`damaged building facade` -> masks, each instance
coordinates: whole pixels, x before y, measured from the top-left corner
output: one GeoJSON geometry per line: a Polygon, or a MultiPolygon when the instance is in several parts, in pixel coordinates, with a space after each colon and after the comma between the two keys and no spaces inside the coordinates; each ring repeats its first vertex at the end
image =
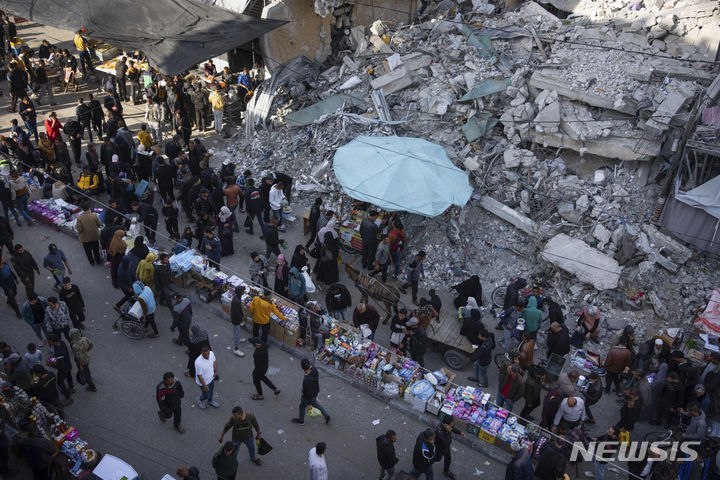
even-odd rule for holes
{"type": "Polygon", "coordinates": [[[567,307],[568,317],[588,304],[598,305],[610,329],[631,323],[651,334],[661,329],[688,326],[720,279],[718,258],[720,197],[712,185],[696,190],[720,175],[718,44],[720,40],[720,6],[715,2],[659,0],[633,2],[577,0],[494,4],[479,0],[457,1],[383,2],[382,7],[324,0],[299,2],[275,1],[264,6],[263,17],[297,19],[263,37],[263,53],[274,75],[260,87],[248,107],[245,127],[227,151],[250,169],[293,171],[305,206],[319,193],[327,194],[334,205],[349,203],[332,172],[334,151],[361,135],[418,137],[443,146],[453,163],[467,172],[474,192],[469,203],[432,219],[409,215],[406,220],[411,250],[426,250],[427,287],[453,284],[470,274],[481,275],[486,292],[516,276],[532,278],[542,271],[553,282],[552,296],[567,307]],[[701,227],[683,226],[683,207],[696,211],[701,227]]]}

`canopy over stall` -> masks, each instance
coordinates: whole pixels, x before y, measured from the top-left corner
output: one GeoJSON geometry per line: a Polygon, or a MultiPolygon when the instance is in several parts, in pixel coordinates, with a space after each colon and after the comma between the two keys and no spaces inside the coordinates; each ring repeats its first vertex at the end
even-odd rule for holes
{"type": "Polygon", "coordinates": [[[418,138],[390,136],[386,137],[360,136],[336,151],[334,158],[334,172],[346,193],[357,200],[368,202],[388,211],[405,211],[431,217],[440,215],[451,205],[464,206],[473,192],[467,174],[455,166],[447,156],[443,147],[418,138]]]}
{"type": "Polygon", "coordinates": [[[708,252],[720,254],[720,175],[687,192],[677,192],[666,204],[661,217],[661,223],[676,236],[708,252]]]}
{"type": "Polygon", "coordinates": [[[85,28],[91,31],[92,38],[129,50],[142,50],[150,61],[151,66],[166,74],[174,75],[207,59],[226,52],[284,24],[287,21],[262,19],[239,14],[217,7],[207,5],[195,0],[154,0],[150,2],[140,2],[129,0],[0,0],[0,9],[39,23],[73,31],[85,28]]]}

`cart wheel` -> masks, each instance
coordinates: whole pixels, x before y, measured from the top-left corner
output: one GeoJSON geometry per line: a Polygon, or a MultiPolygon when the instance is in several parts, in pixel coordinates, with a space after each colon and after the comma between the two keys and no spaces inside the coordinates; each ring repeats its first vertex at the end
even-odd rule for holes
{"type": "Polygon", "coordinates": [[[121,330],[127,337],[135,340],[139,340],[143,338],[145,334],[144,328],[138,322],[130,321],[121,321],[121,330]]]}
{"type": "Polygon", "coordinates": [[[491,295],[491,299],[494,305],[499,308],[502,308],[504,304],[504,300],[507,288],[506,286],[499,286],[493,290],[491,295]]]}
{"type": "Polygon", "coordinates": [[[453,349],[449,349],[444,353],[443,358],[445,362],[451,369],[456,370],[460,370],[464,369],[468,362],[467,355],[457,350],[453,349]]]}

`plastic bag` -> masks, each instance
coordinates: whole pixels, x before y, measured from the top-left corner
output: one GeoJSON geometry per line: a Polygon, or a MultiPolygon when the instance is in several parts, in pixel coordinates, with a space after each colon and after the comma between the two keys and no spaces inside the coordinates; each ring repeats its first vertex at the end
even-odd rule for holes
{"type": "Polygon", "coordinates": [[[312,293],[316,292],[317,289],[312,280],[311,277],[307,271],[307,266],[302,268],[302,272],[305,282],[306,293],[312,293]]]}
{"type": "Polygon", "coordinates": [[[309,417],[314,418],[318,417],[322,415],[320,411],[320,410],[315,407],[312,407],[307,413],[309,417]]]}

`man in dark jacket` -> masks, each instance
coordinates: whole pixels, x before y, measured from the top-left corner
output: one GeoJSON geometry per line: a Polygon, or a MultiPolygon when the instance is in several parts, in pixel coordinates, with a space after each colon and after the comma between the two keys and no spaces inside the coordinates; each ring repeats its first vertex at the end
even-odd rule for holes
{"type": "Polygon", "coordinates": [[[72,284],[70,277],[63,277],[63,286],[59,293],[59,299],[67,304],[70,317],[74,327],[80,329],[84,329],[85,309],[86,309],[82,295],[78,286],[72,284]]]}
{"type": "Polygon", "coordinates": [[[102,107],[100,101],[94,98],[93,94],[89,94],[89,100],[87,104],[89,108],[90,112],[91,120],[93,127],[99,137],[102,137],[103,123],[104,117],[102,107]]]}
{"type": "Polygon", "coordinates": [[[40,272],[39,267],[30,252],[24,249],[22,245],[16,244],[14,247],[14,251],[11,259],[11,263],[18,277],[25,287],[28,298],[34,291],[35,273],[39,274],[40,272]]]}
{"type": "Polygon", "coordinates": [[[600,376],[596,373],[591,373],[589,376],[589,381],[585,392],[583,393],[585,406],[585,410],[587,417],[586,423],[595,424],[596,422],[589,407],[598,402],[602,396],[603,388],[600,376]]]}
{"type": "Polygon", "coordinates": [[[274,215],[269,221],[265,228],[264,237],[266,245],[266,258],[271,259],[271,254],[275,254],[276,257],[281,254],[279,246],[280,244],[278,220],[274,215]]]}
{"type": "MultiPolygon", "coordinates": [[[[169,256],[166,252],[159,255],[159,261],[154,268],[154,285],[155,289],[158,293],[156,296],[159,304],[167,307],[174,316],[174,312],[176,304],[172,302],[171,281],[171,271],[169,263],[169,256]]],[[[190,310],[190,315],[193,313],[190,310]]]]}
{"type": "Polygon", "coordinates": [[[309,359],[302,359],[301,363],[301,367],[304,372],[304,376],[302,386],[301,398],[299,408],[299,414],[297,418],[293,418],[292,421],[297,424],[304,425],[304,418],[306,411],[313,407],[317,408],[321,413],[325,419],[325,424],[329,423],[331,417],[317,401],[317,396],[320,390],[319,381],[319,375],[317,369],[311,366],[309,359]]]}
{"type": "Polygon", "coordinates": [[[254,367],[252,373],[253,383],[256,388],[257,394],[251,396],[252,399],[257,400],[263,400],[263,395],[262,386],[261,382],[266,384],[270,388],[271,388],[276,396],[281,392],[267,377],[266,374],[269,366],[269,362],[267,345],[260,337],[253,337],[249,339],[249,343],[253,345],[254,349],[253,355],[254,367]]]}
{"type": "Polygon", "coordinates": [[[458,434],[463,438],[466,434],[453,425],[454,417],[445,415],[439,424],[435,427],[435,434],[436,456],[434,461],[439,462],[440,459],[444,457],[444,469],[443,467],[444,476],[454,480],[455,476],[450,470],[451,460],[451,452],[452,434],[458,434]]]}
{"type": "Polygon", "coordinates": [[[173,343],[180,345],[189,346],[189,331],[192,321],[193,310],[190,300],[178,293],[172,294],[173,300],[172,312],[173,320],[171,327],[171,331],[178,327],[179,335],[177,339],[173,339],[173,343]]]}
{"type": "Polygon", "coordinates": [[[468,377],[468,381],[477,382],[480,387],[487,388],[489,384],[488,373],[488,367],[492,359],[492,351],[495,345],[494,335],[482,327],[477,335],[478,348],[471,354],[470,361],[473,361],[474,373],[474,377],[468,377]]]}
{"type": "Polygon", "coordinates": [[[628,341],[627,337],[622,336],[618,345],[611,347],[605,360],[604,367],[607,373],[606,380],[606,392],[610,392],[612,383],[615,385],[615,391],[621,393],[620,380],[621,382],[620,374],[630,367],[632,356],[627,346],[628,341]]]}
{"type": "Polygon", "coordinates": [[[541,453],[535,468],[534,475],[537,480],[557,480],[556,472],[560,471],[564,472],[566,467],[566,458],[563,452],[563,441],[559,436],[554,436],[552,441],[547,442],[542,448],[541,453]]]}
{"type": "Polygon", "coordinates": [[[57,370],[56,381],[59,388],[66,400],[65,405],[72,403],[71,393],[75,393],[72,375],[72,365],[68,348],[58,335],[51,333],[48,337],[48,343],[51,350],[52,358],[56,359],[53,363],[48,358],[48,364],[57,370]]]}
{"type": "Polygon", "coordinates": [[[496,403],[499,407],[503,407],[511,412],[515,402],[523,396],[524,390],[524,380],[522,375],[522,371],[518,365],[505,363],[500,369],[498,388],[498,393],[496,399],[496,403]]]}
{"type": "Polygon", "coordinates": [[[168,164],[164,158],[160,156],[154,176],[160,195],[163,200],[174,200],[173,188],[174,170],[172,166],[168,164]]]}
{"type": "Polygon", "coordinates": [[[231,430],[232,442],[238,449],[241,444],[245,444],[248,449],[250,458],[256,465],[261,465],[262,461],[256,456],[255,441],[260,439],[262,435],[258,422],[254,414],[246,413],[239,405],[232,408],[232,416],[225,425],[219,439],[219,443],[223,442],[224,435],[231,430]],[[252,434],[254,429],[255,435],[252,434]]]}
{"type": "MultiPolygon", "coordinates": [[[[511,315],[514,308],[518,305],[519,297],[519,290],[523,288],[527,285],[527,281],[522,278],[518,278],[511,285],[507,287],[504,299],[503,310],[507,315],[511,315]]],[[[502,331],[502,320],[495,328],[502,331]]]]}
{"type": "Polygon", "coordinates": [[[251,178],[247,180],[247,187],[245,190],[244,197],[248,218],[245,223],[247,233],[253,235],[253,219],[256,217],[261,230],[261,238],[264,238],[265,227],[262,216],[265,207],[265,203],[263,199],[260,191],[255,185],[254,179],[251,178]]]}
{"type": "Polygon", "coordinates": [[[377,246],[379,227],[376,222],[378,213],[372,209],[369,213],[369,217],[362,221],[359,229],[362,240],[362,268],[369,270],[374,269],[375,257],[377,246]]]}
{"type": "Polygon", "coordinates": [[[363,303],[359,303],[354,310],[352,317],[353,326],[357,328],[364,324],[368,325],[372,333],[368,338],[372,341],[379,324],[380,318],[379,312],[373,306],[363,303]]]}
{"type": "Polygon", "coordinates": [[[342,284],[336,283],[331,285],[326,295],[326,307],[329,314],[338,320],[342,319],[344,322],[346,319],[346,310],[351,306],[352,300],[349,290],[342,284]]]}
{"type": "Polygon", "coordinates": [[[4,217],[0,217],[0,250],[3,244],[6,247],[9,253],[13,253],[13,247],[14,231],[13,231],[8,218],[3,216],[4,217]]]}
{"type": "Polygon", "coordinates": [[[388,430],[385,434],[381,435],[376,438],[377,458],[381,469],[379,480],[392,480],[394,473],[394,468],[399,460],[396,455],[394,444],[397,440],[396,432],[392,430],[388,430]]]}
{"type": "Polygon", "coordinates": [[[511,443],[511,448],[515,454],[510,462],[507,466],[505,476],[505,480],[533,480],[534,476],[534,472],[531,452],[527,448],[523,448],[517,441],[511,443]]]}
{"type": "Polygon", "coordinates": [[[89,134],[89,138],[90,142],[93,142],[93,138],[91,125],[92,115],[91,107],[85,103],[82,97],[78,97],[78,103],[76,107],[76,112],[77,122],[82,126],[81,135],[83,135],[86,128],[89,134]]]}
{"type": "Polygon", "coordinates": [[[8,77],[10,86],[10,93],[12,101],[11,106],[8,110],[15,113],[18,101],[27,95],[26,91],[28,83],[26,74],[11,62],[9,65],[8,77]]]}
{"type": "Polygon", "coordinates": [[[151,244],[155,244],[156,233],[158,221],[158,212],[152,205],[142,202],[133,202],[131,205],[131,210],[139,214],[138,222],[142,223],[145,228],[145,234],[151,244]]]}
{"type": "Polygon", "coordinates": [[[565,356],[570,350],[569,331],[565,325],[556,322],[552,322],[547,333],[547,357],[554,353],[560,356],[565,356]]]}
{"type": "Polygon", "coordinates": [[[47,371],[44,366],[37,364],[32,367],[33,376],[37,379],[33,384],[31,388],[31,394],[39,400],[46,406],[54,407],[61,418],[66,418],[62,409],[55,375],[47,371]]]}
{"type": "Polygon", "coordinates": [[[406,324],[410,332],[410,354],[411,358],[424,368],[424,355],[427,349],[428,343],[428,338],[425,330],[417,318],[413,316],[406,324]]]}
{"type": "Polygon", "coordinates": [[[198,86],[190,94],[190,96],[194,107],[195,115],[195,127],[202,133],[205,129],[205,113],[208,102],[208,98],[202,88],[198,86]]]}
{"type": "Polygon", "coordinates": [[[436,457],[435,434],[433,430],[428,428],[418,435],[413,451],[413,458],[412,460],[413,468],[409,474],[415,478],[419,478],[420,474],[425,474],[426,479],[433,479],[432,464],[436,457]]]}
{"type": "Polygon", "coordinates": [[[158,384],[156,388],[156,399],[159,407],[158,416],[163,423],[169,418],[173,417],[174,428],[180,433],[184,433],[185,429],[181,425],[181,400],[184,396],[184,391],[180,382],[176,380],[172,372],[165,372],[163,375],[163,381],[158,384]]]}

